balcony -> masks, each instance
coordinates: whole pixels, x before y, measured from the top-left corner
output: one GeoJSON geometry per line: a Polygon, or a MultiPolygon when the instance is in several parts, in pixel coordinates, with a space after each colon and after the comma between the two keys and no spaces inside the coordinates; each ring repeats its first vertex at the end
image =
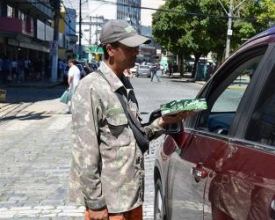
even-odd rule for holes
{"type": "Polygon", "coordinates": [[[32,37],[34,36],[33,18],[28,19],[28,21],[24,21],[16,18],[2,17],[0,17],[0,33],[4,33],[7,35],[11,35],[20,34],[32,37]]]}
{"type": "Polygon", "coordinates": [[[37,17],[41,20],[48,20],[53,18],[53,13],[52,9],[49,4],[49,0],[19,0],[21,1],[15,0],[9,0],[9,4],[13,6],[13,7],[17,7],[18,9],[23,11],[25,13],[33,17],[37,17]]]}

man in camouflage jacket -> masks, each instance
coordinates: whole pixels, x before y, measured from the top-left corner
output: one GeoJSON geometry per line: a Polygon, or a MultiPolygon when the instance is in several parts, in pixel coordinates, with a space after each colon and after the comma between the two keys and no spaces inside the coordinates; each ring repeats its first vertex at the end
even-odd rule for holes
{"type": "MultiPolygon", "coordinates": [[[[100,39],[104,52],[104,59],[99,68],[100,73],[94,72],[88,75],[81,80],[72,98],[72,122],[73,138],[72,159],[70,175],[70,199],[75,202],[83,202],[87,208],[86,215],[86,219],[129,219],[138,220],[142,219],[142,207],[144,187],[144,163],[142,153],[136,142],[133,132],[128,124],[128,120],[121,104],[114,91],[121,91],[124,95],[125,101],[135,116],[140,119],[139,111],[134,93],[131,85],[128,79],[124,76],[123,71],[134,66],[138,52],[138,45],[145,43],[150,43],[149,39],[137,34],[137,32],[126,21],[118,20],[111,20],[104,25],[101,32],[100,39]]],[[[175,117],[166,118],[160,117],[144,128],[149,140],[159,137],[163,133],[165,124],[178,122],[188,115],[182,115],[175,117]]]]}

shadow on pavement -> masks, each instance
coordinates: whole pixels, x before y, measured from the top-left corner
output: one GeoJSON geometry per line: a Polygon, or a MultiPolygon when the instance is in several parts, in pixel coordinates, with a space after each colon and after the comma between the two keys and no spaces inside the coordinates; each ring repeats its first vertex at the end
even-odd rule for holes
{"type": "Polygon", "coordinates": [[[51,117],[50,115],[46,116],[44,112],[40,113],[33,113],[32,112],[28,113],[29,114],[19,116],[17,115],[8,116],[1,119],[3,121],[1,122],[6,121],[7,121],[15,119],[24,121],[25,120],[40,120],[46,118],[51,117]]]}
{"type": "Polygon", "coordinates": [[[46,100],[50,100],[55,99],[61,97],[62,94],[67,87],[66,86],[59,83],[58,84],[44,83],[38,83],[34,84],[29,84],[19,85],[21,84],[16,85],[0,86],[0,89],[2,89],[6,90],[6,95],[5,99],[2,103],[8,103],[13,104],[23,102],[34,102],[46,100]]]}

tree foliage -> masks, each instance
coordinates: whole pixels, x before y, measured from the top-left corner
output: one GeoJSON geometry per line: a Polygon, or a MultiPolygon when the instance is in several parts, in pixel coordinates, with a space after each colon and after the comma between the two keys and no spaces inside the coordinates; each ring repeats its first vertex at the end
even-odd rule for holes
{"type": "MultiPolygon", "coordinates": [[[[181,62],[181,67],[184,59],[188,59],[193,54],[195,58],[195,65],[201,56],[205,56],[210,52],[214,53],[218,62],[222,60],[224,53],[226,44],[228,19],[229,14],[230,0],[179,0],[166,0],[164,5],[153,15],[152,26],[152,30],[155,41],[159,43],[165,49],[177,55],[181,62]]],[[[275,4],[274,0],[234,0],[232,24],[233,35],[231,38],[231,53],[247,39],[270,26],[275,22],[275,4]]],[[[182,68],[179,71],[183,74],[182,68]]],[[[194,69],[193,76],[196,70],[194,69]]]]}

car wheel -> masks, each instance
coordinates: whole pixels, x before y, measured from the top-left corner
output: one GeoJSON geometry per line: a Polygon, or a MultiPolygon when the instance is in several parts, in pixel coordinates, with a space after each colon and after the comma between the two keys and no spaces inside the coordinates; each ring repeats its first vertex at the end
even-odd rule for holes
{"type": "Polygon", "coordinates": [[[136,74],[136,77],[139,77],[139,74],[136,74]]]}
{"type": "Polygon", "coordinates": [[[155,184],[155,191],[154,208],[154,220],[164,220],[166,219],[165,212],[165,208],[164,204],[162,188],[162,184],[160,179],[157,179],[156,183],[155,184]]]}

